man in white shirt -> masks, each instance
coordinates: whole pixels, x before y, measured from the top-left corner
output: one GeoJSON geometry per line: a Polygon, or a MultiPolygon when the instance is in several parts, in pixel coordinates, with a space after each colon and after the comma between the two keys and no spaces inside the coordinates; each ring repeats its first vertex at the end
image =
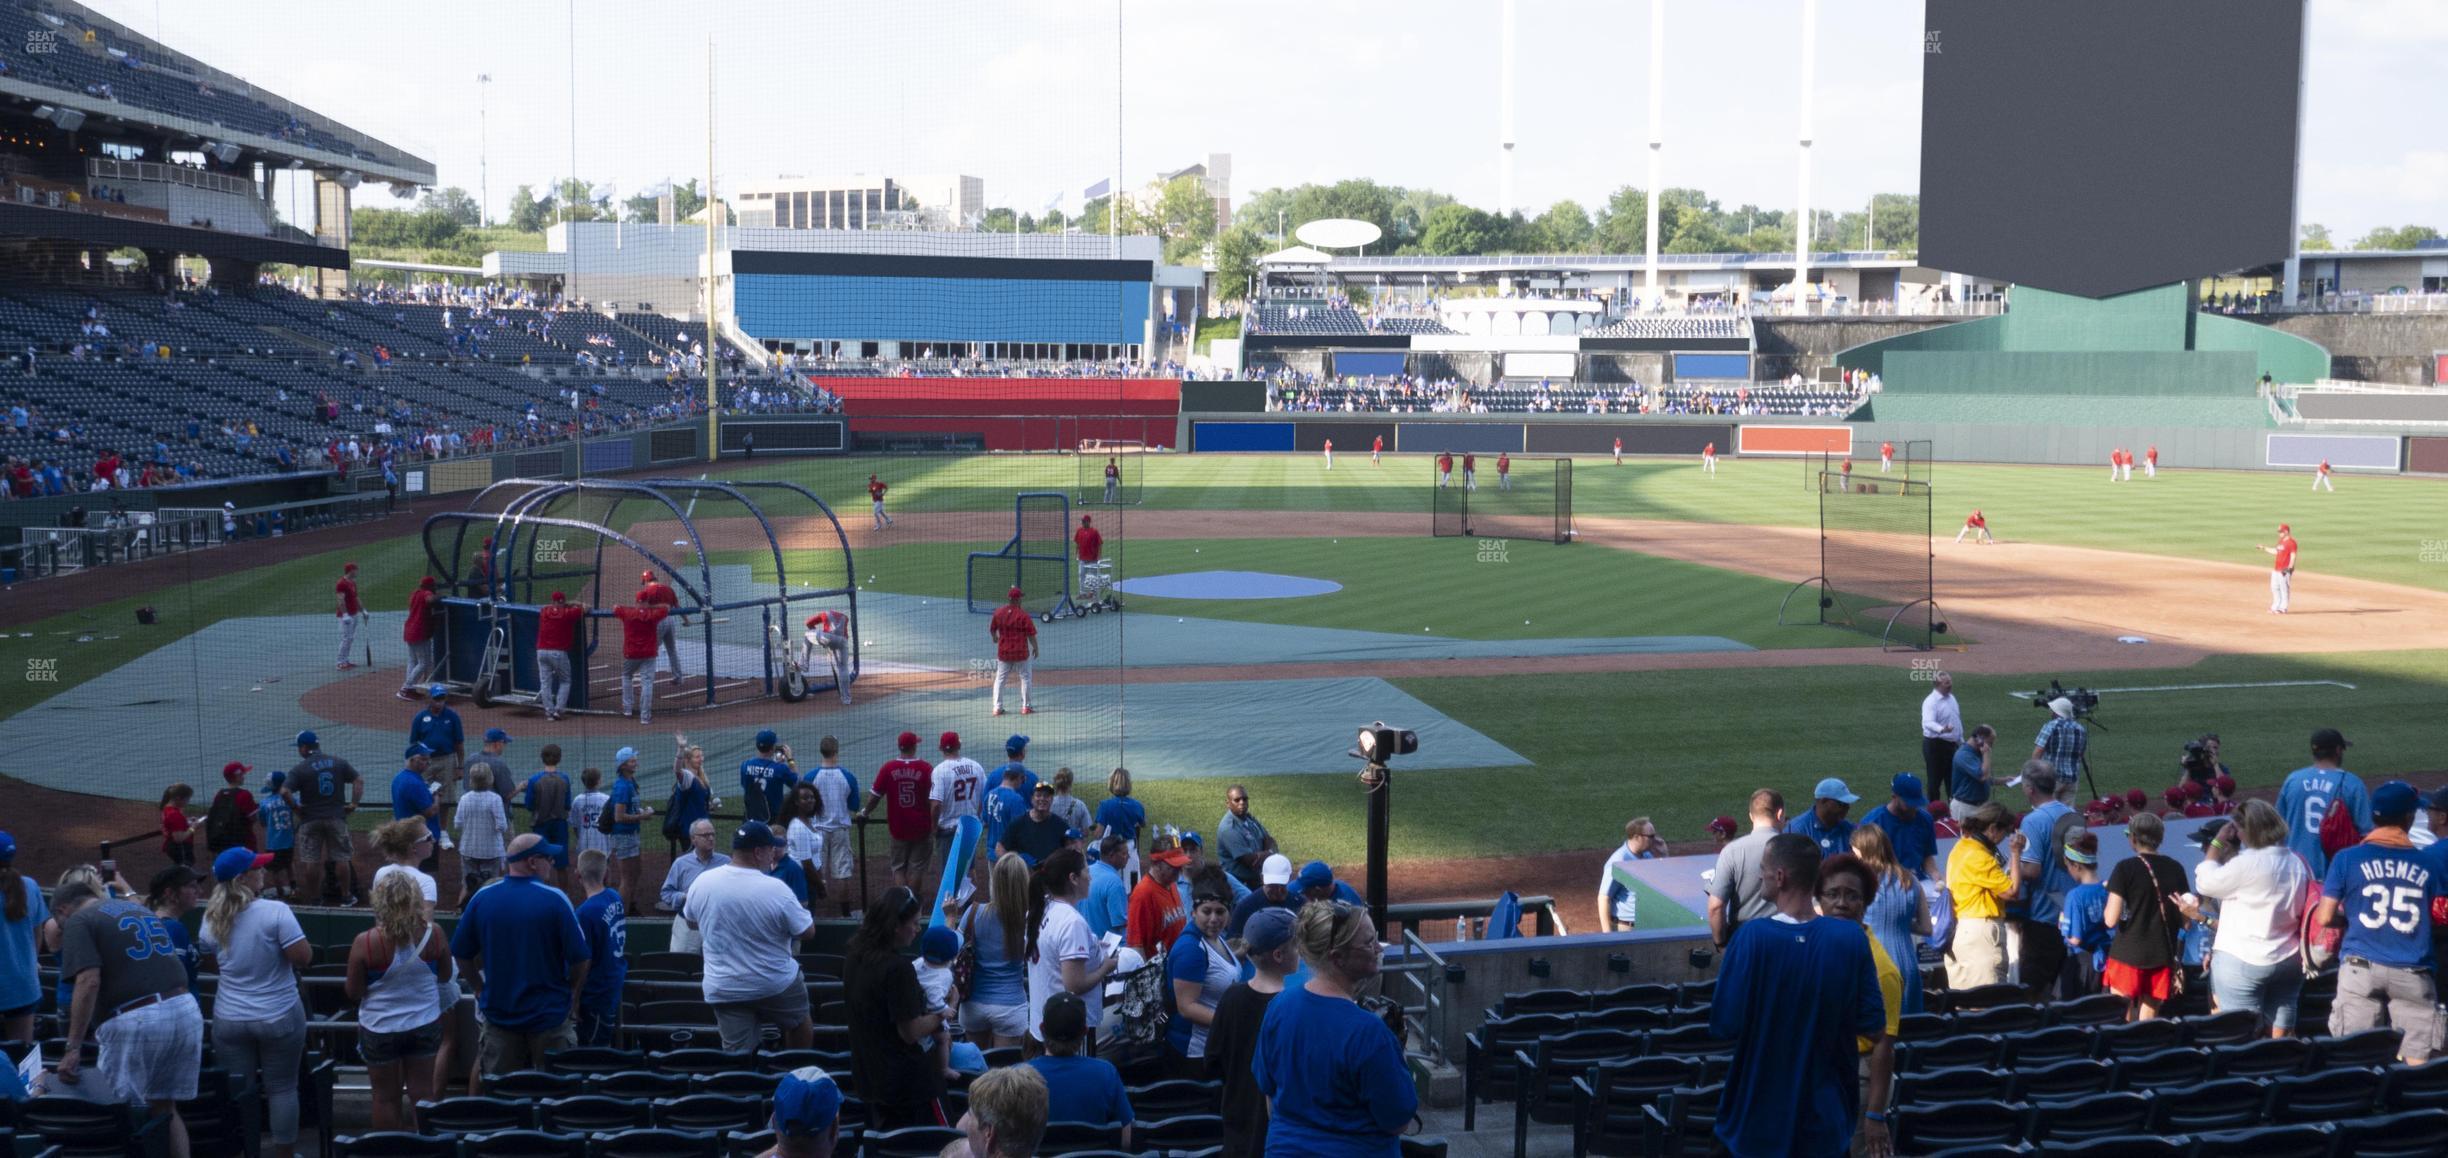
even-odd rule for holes
{"type": "Polygon", "coordinates": [[[1921,730],[1924,761],[1924,781],[1936,792],[1943,792],[1950,781],[1955,753],[1965,738],[1959,706],[1953,694],[1951,673],[1940,672],[1935,675],[1933,690],[1924,698],[1921,708],[1921,730]]]}
{"type": "Polygon", "coordinates": [[[659,893],[660,907],[674,914],[670,943],[671,952],[695,953],[703,951],[700,932],[679,916],[685,905],[693,883],[707,871],[731,863],[729,857],[715,851],[716,830],[711,820],[700,818],[692,823],[688,831],[690,849],[673,859],[659,893]]]}
{"type": "Polygon", "coordinates": [[[757,1051],[763,1024],[780,1028],[784,1049],[810,1049],[814,1037],[806,984],[794,955],[798,944],[812,928],[812,917],[784,883],[770,874],[786,844],[763,821],[745,821],[732,840],[732,863],[705,870],[689,888],[681,915],[698,929],[705,965],[702,990],[714,1013],[725,1053],[747,1056],[757,1051]]]}

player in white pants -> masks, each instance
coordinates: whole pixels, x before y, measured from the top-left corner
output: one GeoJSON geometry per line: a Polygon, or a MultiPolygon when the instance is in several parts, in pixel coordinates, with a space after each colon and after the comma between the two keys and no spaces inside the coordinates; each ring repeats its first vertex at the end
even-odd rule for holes
{"type": "Polygon", "coordinates": [[[2291,592],[2291,580],[2298,545],[2286,523],[2278,527],[2278,539],[2276,545],[2257,545],[2261,550],[2273,556],[2273,567],[2270,578],[2270,585],[2272,601],[2270,611],[2275,614],[2285,614],[2289,611],[2291,592]]]}
{"type": "Polygon", "coordinates": [[[2315,491],[2327,490],[2334,494],[2334,488],[2331,478],[2331,467],[2327,461],[2323,460],[2317,468],[2313,487],[2315,491]]]}
{"type": "Polygon", "coordinates": [[[1119,501],[1119,477],[1118,458],[1110,457],[1104,467],[1103,480],[1103,502],[1108,505],[1117,505],[1119,501]]]}
{"type": "Polygon", "coordinates": [[[827,655],[841,701],[845,706],[853,702],[849,677],[848,642],[848,622],[846,613],[823,611],[811,616],[805,621],[804,641],[811,647],[827,655]]]}
{"type": "Polygon", "coordinates": [[[1333,443],[1331,438],[1323,441],[1324,470],[1332,471],[1333,461],[1333,443]]]}
{"type": "Polygon", "coordinates": [[[358,566],[353,562],[344,563],[341,577],[335,584],[335,608],[340,637],[336,666],[337,670],[351,670],[356,666],[350,658],[358,628],[367,614],[360,603],[355,578],[358,566]]]}

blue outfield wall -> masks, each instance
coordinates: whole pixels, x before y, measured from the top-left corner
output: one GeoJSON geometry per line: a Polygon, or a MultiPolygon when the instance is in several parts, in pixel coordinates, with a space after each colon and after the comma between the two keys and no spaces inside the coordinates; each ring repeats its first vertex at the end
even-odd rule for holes
{"type": "Polygon", "coordinates": [[[1137,343],[1145,339],[1149,291],[1145,281],[944,277],[895,277],[741,273],[734,278],[737,315],[743,331],[762,339],[841,339],[1000,342],[1137,343]]]}
{"type": "Polygon", "coordinates": [[[1191,423],[1191,449],[1195,452],[1289,452],[1295,450],[1295,422],[1258,422],[1208,421],[1191,423]]]}

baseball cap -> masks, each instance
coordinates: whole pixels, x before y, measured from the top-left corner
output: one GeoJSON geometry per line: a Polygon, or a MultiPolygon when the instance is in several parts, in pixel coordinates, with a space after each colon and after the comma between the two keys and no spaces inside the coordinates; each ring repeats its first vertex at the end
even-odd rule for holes
{"type": "Polygon", "coordinates": [[[1084,527],[1092,525],[1092,516],[1084,514],[1081,517],[1081,523],[1084,527]]]}
{"type": "Polygon", "coordinates": [[[494,727],[487,730],[484,734],[484,741],[490,743],[496,742],[505,743],[510,742],[512,738],[504,729],[494,727]]]}
{"type": "Polygon", "coordinates": [[[1203,841],[1199,833],[1193,830],[1182,832],[1178,839],[1178,844],[1183,847],[1196,846],[1203,848],[1203,841]]]}
{"type": "Polygon", "coordinates": [[[2169,805],[2180,806],[2188,800],[2188,794],[2182,786],[2172,786],[2163,791],[2163,798],[2169,805]]]}
{"type": "Polygon", "coordinates": [[[1079,829],[1075,828],[1066,828],[1064,838],[1066,842],[1076,842],[1083,839],[1083,835],[1079,829]]]}
{"type": "Polygon", "coordinates": [[[438,682],[429,685],[426,690],[430,698],[444,698],[447,694],[447,685],[438,682]]]}
{"type": "Polygon", "coordinates": [[[1007,594],[1009,599],[1013,601],[1017,601],[1023,598],[1023,590],[1016,586],[1009,589],[1007,594]]]}
{"type": "Polygon", "coordinates": [[[1926,805],[1926,794],[1919,777],[1906,771],[1895,776],[1891,784],[1891,793],[1912,807],[1921,807],[1926,805]]]}
{"type": "Polygon", "coordinates": [[[2125,798],[2125,802],[2129,808],[2138,810],[2147,806],[2148,797],[2145,791],[2139,788],[2128,789],[2125,798]]]}
{"type": "Polygon", "coordinates": [[[224,765],[222,774],[226,782],[237,784],[245,773],[253,771],[252,767],[241,762],[231,761],[224,765]]]}
{"type": "Polygon", "coordinates": [[[434,754],[434,749],[421,742],[413,742],[405,748],[403,758],[414,758],[420,756],[430,756],[434,754]]]}
{"type": "Polygon", "coordinates": [[[1738,825],[1732,817],[1720,816],[1707,823],[1706,828],[1711,833],[1728,838],[1734,837],[1738,832],[1738,825]]]}
{"type": "Polygon", "coordinates": [[[912,731],[903,731],[897,738],[896,742],[898,747],[903,750],[914,749],[920,742],[920,737],[912,731]]]}
{"type": "Polygon", "coordinates": [[[1031,789],[1031,796],[1044,795],[1049,796],[1053,795],[1055,791],[1054,787],[1050,781],[1041,780],[1031,789]]]}
{"type": "Polygon", "coordinates": [[[2421,802],[2424,808],[2433,811],[2448,811],[2448,787],[2423,795],[2421,802]]]}
{"type": "Polygon", "coordinates": [[[2352,746],[2352,742],[2346,739],[2336,728],[2322,728],[2311,734],[2310,745],[2313,749],[2342,749],[2352,746]]]}
{"type": "Polygon", "coordinates": [[[551,600],[557,603],[566,601],[567,597],[564,592],[557,590],[551,593],[551,600]]]}
{"type": "Polygon", "coordinates": [[[1287,856],[1278,854],[1268,856],[1263,862],[1261,870],[1262,885],[1289,885],[1293,875],[1292,865],[1287,856]]]}
{"type": "Polygon", "coordinates": [[[2216,777],[2212,783],[2214,790],[2223,793],[2233,793],[2236,789],[2236,783],[2231,776],[2223,774],[2216,777]]]}
{"type": "Polygon", "coordinates": [[[778,744],[778,734],[769,728],[758,732],[755,737],[754,742],[756,746],[761,748],[772,747],[778,744]]]}
{"type": "Polygon", "coordinates": [[[1057,992],[1046,999],[1041,1016],[1041,1032],[1046,1041],[1077,1041],[1086,1033],[1086,1009],[1083,999],[1079,995],[1067,992],[1057,992]]]}
{"type": "Polygon", "coordinates": [[[749,820],[744,822],[734,835],[731,847],[735,850],[782,847],[784,843],[764,821],[749,820]]]}
{"type": "Polygon", "coordinates": [[[310,730],[305,730],[297,733],[293,744],[297,747],[308,747],[319,746],[319,739],[316,733],[310,730]]]}
{"type": "Polygon", "coordinates": [[[1008,738],[1005,745],[1006,752],[1012,754],[1020,753],[1027,748],[1030,742],[1030,736],[1015,734],[1008,738]]]}
{"type": "Polygon", "coordinates": [[[2288,524],[2282,523],[2277,528],[2280,533],[2291,533],[2291,529],[2288,524]]]}
{"type": "Polygon", "coordinates": [[[542,857],[562,860],[565,851],[563,846],[548,842],[532,834],[523,834],[513,838],[508,848],[507,859],[513,861],[542,857]],[[522,849],[520,842],[533,836],[533,842],[522,849]]]}
{"type": "Polygon", "coordinates": [[[267,789],[278,790],[285,784],[287,776],[285,771],[275,770],[269,776],[266,782],[267,789]]]}
{"type": "Polygon", "coordinates": [[[1849,804],[1859,801],[1858,795],[1850,791],[1843,779],[1832,777],[1820,780],[1814,790],[1814,798],[1820,800],[1832,800],[1849,804]]]}
{"type": "Polygon", "coordinates": [[[641,581],[648,582],[652,582],[655,577],[653,570],[645,570],[641,572],[641,581]]]}
{"type": "Polygon", "coordinates": [[[16,850],[16,844],[12,835],[4,831],[0,831],[0,864],[12,863],[16,850]]]}
{"type": "Polygon", "coordinates": [[[948,926],[934,925],[926,929],[920,940],[920,957],[930,962],[950,962],[959,955],[961,946],[959,934],[948,926]]]}
{"type": "Polygon", "coordinates": [[[634,747],[622,747],[616,751],[614,762],[616,766],[628,763],[636,758],[638,754],[634,747]]]}
{"type": "Polygon", "coordinates": [[[213,860],[213,875],[216,880],[223,881],[234,880],[248,872],[269,865],[274,857],[271,853],[257,853],[245,847],[234,847],[223,851],[213,860]]]}
{"type": "Polygon", "coordinates": [[[147,883],[147,895],[158,895],[170,888],[201,882],[209,878],[189,866],[173,864],[157,872],[147,883]]]}
{"type": "Polygon", "coordinates": [[[2419,797],[2415,789],[2409,784],[2401,780],[2390,780],[2372,791],[2370,801],[2371,812],[2375,815],[2401,815],[2415,810],[2419,797]]]}
{"type": "Polygon", "coordinates": [[[809,1137],[821,1134],[834,1125],[844,1099],[838,1084],[821,1067],[807,1066],[786,1073],[779,1082],[773,1097],[772,1124],[778,1134],[793,1137],[809,1137]]]}
{"type": "Polygon", "coordinates": [[[1154,862],[1169,865],[1176,868],[1186,867],[1190,862],[1188,855],[1177,848],[1160,850],[1150,854],[1150,860],[1154,862]]]}
{"type": "Polygon", "coordinates": [[[1288,943],[1292,938],[1295,920],[1293,910],[1270,905],[1259,909],[1246,920],[1243,931],[1243,939],[1247,949],[1253,952],[1267,952],[1288,943]]]}
{"type": "Polygon", "coordinates": [[[1330,886],[1335,882],[1330,868],[1321,861],[1312,861],[1303,866],[1296,881],[1296,887],[1301,891],[1330,886]]]}
{"type": "Polygon", "coordinates": [[[435,577],[429,575],[423,577],[420,581],[420,587],[430,589],[437,586],[437,581],[435,577]]]}
{"type": "Polygon", "coordinates": [[[961,739],[958,733],[953,731],[942,732],[939,738],[939,748],[944,751],[957,751],[961,745],[961,739]]]}

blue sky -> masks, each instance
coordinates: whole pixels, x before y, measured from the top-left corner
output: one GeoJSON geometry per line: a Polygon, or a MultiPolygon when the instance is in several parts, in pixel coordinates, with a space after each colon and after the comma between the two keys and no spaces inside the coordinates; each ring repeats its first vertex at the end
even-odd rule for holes
{"type": "MultiPolygon", "coordinates": [[[[706,171],[708,29],[718,58],[716,171],[725,182],[795,174],[960,172],[984,177],[989,202],[1033,211],[1115,169],[1118,118],[1122,170],[1133,183],[1221,152],[1233,154],[1236,198],[1269,186],[1356,176],[1442,190],[1489,208],[1496,204],[1498,0],[1123,0],[904,0],[657,3],[597,0],[578,5],[573,87],[571,5],[561,0],[336,2],[327,0],[90,0],[103,14],[437,162],[443,183],[478,190],[480,156],[490,161],[489,201],[497,215],[517,183],[544,184],[572,170],[627,194],[706,171]],[[486,148],[478,134],[478,73],[488,74],[486,148]]],[[[2311,0],[2303,216],[2348,239],[2377,224],[2448,225],[2448,94],[2436,65],[2448,52],[2448,1],[2311,0]]],[[[1792,205],[1802,0],[1668,0],[1666,183],[1704,187],[1728,204],[1792,205]]],[[[1533,210],[1565,196],[1593,205],[1618,185],[1643,181],[1648,14],[1641,0],[1520,0],[1519,199],[1533,210]]],[[[1813,201],[1839,209],[1917,186],[1922,8],[1915,0],[1822,0],[1813,201]]],[[[398,204],[370,186],[359,205],[398,204]]]]}

